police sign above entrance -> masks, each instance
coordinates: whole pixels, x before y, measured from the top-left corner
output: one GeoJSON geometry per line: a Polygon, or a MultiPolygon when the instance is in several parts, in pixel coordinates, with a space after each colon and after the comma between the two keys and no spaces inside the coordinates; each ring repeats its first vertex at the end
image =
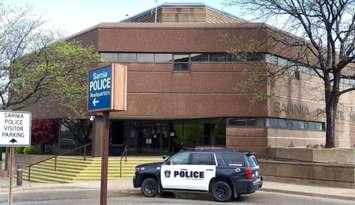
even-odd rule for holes
{"type": "Polygon", "coordinates": [[[126,104],[126,67],[122,65],[116,64],[110,65],[94,69],[89,71],[88,78],[88,110],[91,111],[120,110],[125,110],[126,104]]]}
{"type": "Polygon", "coordinates": [[[31,145],[31,124],[32,116],[30,112],[26,112],[4,111],[0,111],[0,147],[13,147],[26,146],[31,145]]]}

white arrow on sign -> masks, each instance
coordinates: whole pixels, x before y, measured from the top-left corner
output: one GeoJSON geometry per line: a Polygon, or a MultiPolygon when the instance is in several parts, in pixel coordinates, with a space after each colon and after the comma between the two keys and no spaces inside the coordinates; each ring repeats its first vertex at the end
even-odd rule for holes
{"type": "Polygon", "coordinates": [[[99,103],[99,99],[98,101],[95,97],[92,102],[95,108],[96,106],[96,104],[99,103]]]}

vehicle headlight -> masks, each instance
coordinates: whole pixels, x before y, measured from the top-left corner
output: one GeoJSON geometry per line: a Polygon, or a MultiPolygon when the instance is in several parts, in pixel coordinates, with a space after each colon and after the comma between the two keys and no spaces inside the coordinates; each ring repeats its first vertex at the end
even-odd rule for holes
{"type": "Polygon", "coordinates": [[[138,171],[144,171],[145,169],[145,167],[136,167],[136,171],[140,172],[138,171]]]}

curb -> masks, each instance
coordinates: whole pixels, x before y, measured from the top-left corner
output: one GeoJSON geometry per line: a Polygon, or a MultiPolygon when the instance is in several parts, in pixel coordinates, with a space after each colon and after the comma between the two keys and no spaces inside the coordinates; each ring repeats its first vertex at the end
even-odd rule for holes
{"type": "MultiPolygon", "coordinates": [[[[47,191],[54,191],[52,190],[59,191],[65,191],[75,189],[79,189],[85,191],[95,191],[99,190],[99,188],[91,187],[87,188],[85,187],[61,186],[54,186],[52,187],[28,187],[24,188],[18,187],[14,187],[13,190],[14,193],[29,192],[42,191],[46,192],[47,191]]],[[[139,191],[134,189],[108,189],[108,192],[116,192],[121,193],[132,194],[139,193],[139,191]]],[[[0,188],[0,194],[7,194],[9,189],[7,188],[0,188]]]]}
{"type": "Polygon", "coordinates": [[[266,188],[262,188],[262,190],[260,191],[269,192],[281,193],[290,194],[298,195],[309,196],[322,197],[334,199],[349,200],[355,201],[355,196],[346,196],[334,195],[328,194],[314,193],[298,191],[285,190],[281,189],[266,188]]]}

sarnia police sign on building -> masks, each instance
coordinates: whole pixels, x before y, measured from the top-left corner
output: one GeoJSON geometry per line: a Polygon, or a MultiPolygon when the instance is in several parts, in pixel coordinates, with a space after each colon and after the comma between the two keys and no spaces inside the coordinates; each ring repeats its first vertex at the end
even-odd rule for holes
{"type": "Polygon", "coordinates": [[[31,123],[32,117],[31,113],[27,112],[2,111],[0,111],[0,147],[27,146],[31,144],[31,123]]]}
{"type": "Polygon", "coordinates": [[[90,111],[99,110],[107,110],[111,109],[112,79],[112,67],[110,66],[106,66],[108,67],[105,67],[89,71],[89,93],[88,108],[90,111]]]}
{"type": "Polygon", "coordinates": [[[88,76],[88,110],[91,111],[119,110],[126,110],[126,80],[127,70],[126,66],[118,64],[111,64],[111,65],[90,70],[88,76]]]}

